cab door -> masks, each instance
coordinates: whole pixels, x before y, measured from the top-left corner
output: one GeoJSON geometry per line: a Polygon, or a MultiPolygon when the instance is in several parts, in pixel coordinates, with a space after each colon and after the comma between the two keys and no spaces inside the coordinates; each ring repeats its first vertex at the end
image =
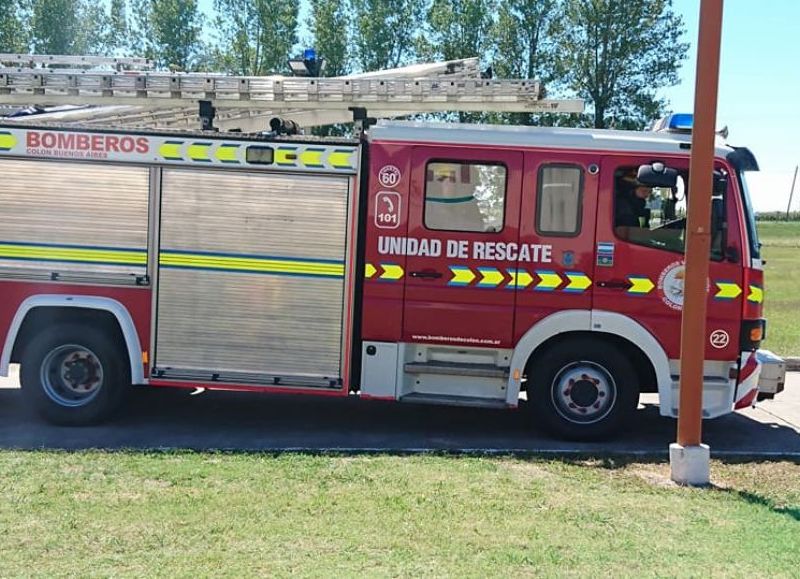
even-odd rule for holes
{"type": "Polygon", "coordinates": [[[406,255],[403,341],[473,347],[511,347],[513,331],[515,297],[510,272],[515,266],[519,237],[519,215],[523,161],[523,155],[517,151],[470,147],[463,148],[420,146],[413,152],[407,239],[395,242],[395,247],[383,246],[384,253],[402,253],[406,255]]]}
{"type": "MultiPolygon", "coordinates": [[[[597,258],[594,309],[623,313],[641,324],[659,340],[670,359],[677,360],[680,354],[680,327],[683,302],[684,276],[685,219],[688,196],[689,162],[687,158],[630,157],[607,158],[602,164],[601,201],[597,215],[597,258]],[[644,204],[646,214],[639,227],[623,225],[615,217],[615,208],[626,201],[621,196],[631,194],[629,182],[639,166],[656,160],[679,171],[678,185],[674,190],[654,189],[644,204]]],[[[712,203],[712,247],[709,264],[707,334],[704,338],[706,360],[735,360],[739,354],[739,338],[743,293],[743,271],[740,259],[742,252],[736,194],[729,182],[727,194],[715,193],[712,203]]],[[[727,169],[718,161],[714,167],[724,173],[727,169]]]]}
{"type": "Polygon", "coordinates": [[[592,287],[594,276],[594,259],[595,215],[597,210],[598,164],[597,155],[565,152],[531,151],[525,153],[525,171],[520,229],[522,246],[541,249],[538,254],[530,253],[518,261],[516,279],[517,307],[516,340],[520,339],[535,324],[553,313],[568,310],[590,311],[592,307],[592,287]]]}

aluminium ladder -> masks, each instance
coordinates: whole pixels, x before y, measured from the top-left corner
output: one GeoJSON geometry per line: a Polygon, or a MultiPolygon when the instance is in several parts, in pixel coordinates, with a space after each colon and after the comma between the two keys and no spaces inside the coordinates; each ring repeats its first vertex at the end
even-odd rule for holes
{"type": "MultiPolygon", "coordinates": [[[[347,110],[352,107],[391,109],[409,114],[450,111],[511,112],[583,112],[583,102],[579,100],[549,100],[544,98],[543,88],[538,81],[467,78],[449,79],[446,75],[430,78],[374,76],[322,78],[273,76],[257,77],[202,73],[173,73],[119,70],[104,71],[51,68],[18,68],[0,68],[0,104],[75,105],[128,105],[157,108],[195,107],[201,101],[211,101],[214,106],[229,108],[284,110],[304,110],[308,109],[347,110]]],[[[61,57],[18,55],[0,55],[0,64],[15,56],[17,62],[32,62],[40,64],[90,65],[94,63],[118,66],[149,63],[143,59],[107,59],[99,57],[61,57]]]]}

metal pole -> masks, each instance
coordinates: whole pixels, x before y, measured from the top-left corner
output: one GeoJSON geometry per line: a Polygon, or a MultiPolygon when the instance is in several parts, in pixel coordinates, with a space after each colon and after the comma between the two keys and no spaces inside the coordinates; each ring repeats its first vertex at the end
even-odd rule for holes
{"type": "Polygon", "coordinates": [[[677,444],[670,448],[673,481],[688,484],[707,484],[709,480],[709,451],[707,446],[701,446],[703,377],[703,365],[706,347],[706,323],[707,285],[709,266],[712,178],[715,144],[715,133],[723,4],[723,0],[701,0],[695,98],[690,167],[686,245],[686,266],[681,341],[679,408],[677,436],[677,444]]]}
{"type": "Polygon", "coordinates": [[[790,213],[794,190],[795,190],[795,185],[797,180],[798,170],[800,167],[796,165],[790,193],[789,201],[787,206],[786,219],[788,221],[790,217],[790,213]]]}

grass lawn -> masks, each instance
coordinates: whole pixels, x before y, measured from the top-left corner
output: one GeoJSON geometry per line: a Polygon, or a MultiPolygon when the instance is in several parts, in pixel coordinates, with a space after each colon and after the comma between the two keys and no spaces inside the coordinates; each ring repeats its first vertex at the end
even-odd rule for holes
{"type": "Polygon", "coordinates": [[[682,489],[669,485],[666,464],[591,462],[505,458],[279,455],[6,452],[0,453],[0,576],[229,576],[443,576],[616,575],[795,576],[800,568],[800,466],[790,463],[712,464],[715,490],[682,489]]]}
{"type": "Polygon", "coordinates": [[[764,343],[764,347],[784,356],[800,356],[800,222],[759,222],[758,227],[763,249],[763,256],[767,262],[765,268],[765,315],[768,321],[767,338],[764,343]]]}

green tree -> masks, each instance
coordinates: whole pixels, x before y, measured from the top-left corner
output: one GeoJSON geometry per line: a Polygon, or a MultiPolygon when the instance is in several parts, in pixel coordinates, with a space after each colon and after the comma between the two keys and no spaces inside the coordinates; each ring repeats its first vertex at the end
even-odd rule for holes
{"type": "Polygon", "coordinates": [[[106,15],[101,5],[87,0],[32,0],[30,8],[31,38],[34,52],[40,54],[93,54],[102,50],[103,31],[106,25],[106,15]]]}
{"type": "Polygon", "coordinates": [[[245,75],[262,75],[286,69],[286,62],[297,39],[298,13],[298,4],[291,2],[275,2],[271,0],[215,0],[214,4],[217,15],[214,23],[219,42],[214,52],[213,59],[215,66],[233,73],[245,75]]]}
{"type": "Polygon", "coordinates": [[[318,55],[326,61],[324,76],[341,76],[347,74],[350,70],[350,60],[349,47],[350,43],[349,14],[347,5],[339,0],[311,0],[309,17],[307,21],[307,26],[311,34],[309,46],[313,46],[317,51],[318,55]]]}
{"type": "Polygon", "coordinates": [[[23,6],[20,0],[0,0],[0,52],[12,53],[23,52],[27,52],[27,40],[28,32],[23,22],[23,6]]]}
{"type": "Polygon", "coordinates": [[[379,70],[397,67],[411,60],[414,55],[414,45],[420,30],[420,25],[425,16],[426,0],[351,0],[354,23],[353,39],[357,66],[363,71],[379,70]]]}
{"type": "Polygon", "coordinates": [[[127,4],[125,0],[111,0],[109,6],[109,12],[106,21],[106,26],[105,35],[103,41],[104,46],[103,49],[104,54],[108,56],[116,55],[123,56],[131,53],[131,31],[129,27],[127,12],[127,4]]]}
{"type": "Polygon", "coordinates": [[[685,32],[682,19],[672,11],[672,0],[566,0],[563,19],[564,31],[560,38],[556,59],[557,69],[566,87],[586,99],[593,109],[593,127],[602,128],[612,125],[618,128],[642,129],[647,121],[661,115],[666,103],[657,96],[658,89],[678,83],[678,71],[689,46],[682,41],[685,32]]]}
{"type": "Polygon", "coordinates": [[[187,71],[196,69],[204,60],[203,45],[200,38],[204,21],[203,17],[199,10],[197,0],[131,0],[130,43],[130,51],[138,56],[144,56],[153,60],[159,68],[187,71]]]}
{"type": "Polygon", "coordinates": [[[561,30],[560,23],[560,2],[556,0],[501,0],[496,21],[492,28],[493,51],[495,55],[493,62],[493,68],[496,75],[501,78],[541,79],[544,83],[552,80],[555,73],[555,58],[557,37],[561,30]]]}
{"type": "MultiPolygon", "coordinates": [[[[420,56],[427,60],[449,60],[476,57],[486,60],[486,54],[490,44],[490,32],[492,25],[492,9],[496,7],[494,0],[433,0],[427,13],[427,27],[417,43],[420,56]]],[[[458,119],[459,122],[478,122],[493,119],[493,115],[460,112],[456,115],[434,115],[434,118],[458,119]]]]}
{"type": "MultiPolygon", "coordinates": [[[[561,2],[557,0],[501,0],[496,20],[491,30],[493,59],[492,64],[494,75],[500,78],[538,79],[547,89],[556,77],[556,46],[563,29],[561,25],[561,2]]],[[[560,121],[563,115],[524,113],[512,113],[505,115],[501,115],[499,120],[520,125],[551,125],[560,121]]]]}
{"type": "Polygon", "coordinates": [[[152,38],[148,57],[154,59],[158,66],[175,68],[185,71],[193,69],[201,57],[202,47],[200,37],[203,21],[202,16],[198,8],[197,0],[155,0],[151,5],[150,31],[152,38]]]}
{"type": "Polygon", "coordinates": [[[428,27],[424,36],[419,40],[420,52],[427,59],[440,58],[446,60],[475,57],[484,57],[489,46],[489,35],[492,25],[492,10],[497,6],[493,0],[433,0],[427,14],[428,27]]]}
{"type": "MultiPolygon", "coordinates": [[[[347,4],[338,0],[310,0],[310,12],[306,25],[310,33],[307,45],[315,48],[319,57],[325,59],[325,68],[321,74],[328,77],[341,76],[349,73],[351,65],[350,49],[350,15],[347,4]]],[[[352,130],[352,123],[320,126],[314,127],[312,133],[318,136],[340,136],[350,134],[352,130]]]]}

